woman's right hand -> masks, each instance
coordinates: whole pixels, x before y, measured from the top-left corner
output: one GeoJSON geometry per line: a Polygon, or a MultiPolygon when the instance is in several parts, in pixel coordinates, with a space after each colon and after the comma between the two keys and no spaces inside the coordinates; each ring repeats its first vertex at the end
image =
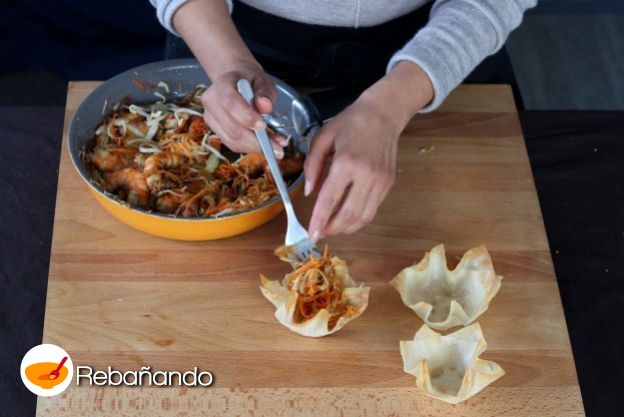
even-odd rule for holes
{"type": "MultiPolygon", "coordinates": [[[[273,109],[273,103],[276,97],[276,89],[269,75],[265,73],[261,66],[255,62],[247,62],[236,66],[231,70],[223,73],[215,77],[202,96],[202,101],[204,108],[204,118],[206,122],[228,148],[235,152],[261,152],[258,143],[252,130],[267,127],[261,115],[271,113],[273,109]],[[236,89],[237,81],[243,78],[251,83],[255,97],[253,106],[249,105],[236,89]]],[[[277,158],[281,159],[284,154],[283,148],[287,143],[287,139],[280,135],[271,135],[272,145],[277,158]]]]}
{"type": "MultiPolygon", "coordinates": [[[[276,96],[276,89],[271,79],[256,60],[241,38],[229,14],[225,0],[192,0],[183,3],[174,14],[172,19],[175,29],[179,32],[210,77],[212,82],[203,95],[204,118],[208,125],[221,139],[226,146],[236,152],[261,152],[252,129],[264,127],[265,123],[260,114],[271,114],[276,96]],[[249,105],[237,91],[236,84],[243,77],[251,83],[255,97],[253,106],[249,105]]],[[[287,143],[286,139],[279,135],[272,135],[272,144],[277,158],[283,157],[283,148],[287,143]]]]}

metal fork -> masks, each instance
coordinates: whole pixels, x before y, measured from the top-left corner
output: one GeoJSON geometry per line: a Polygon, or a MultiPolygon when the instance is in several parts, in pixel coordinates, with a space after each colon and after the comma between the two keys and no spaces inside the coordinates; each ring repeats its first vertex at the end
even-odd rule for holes
{"type": "MultiPolygon", "coordinates": [[[[308,233],[305,228],[301,225],[296,216],[286,185],[284,181],[276,159],[266,129],[259,129],[254,131],[261,149],[265,157],[284,204],[287,217],[287,231],[285,239],[285,245],[291,247],[294,253],[300,260],[304,261],[311,256],[320,257],[315,244],[310,238],[308,233]]],[[[239,92],[249,104],[253,105],[254,92],[249,81],[245,79],[242,79],[237,82],[237,88],[239,92]]]]}

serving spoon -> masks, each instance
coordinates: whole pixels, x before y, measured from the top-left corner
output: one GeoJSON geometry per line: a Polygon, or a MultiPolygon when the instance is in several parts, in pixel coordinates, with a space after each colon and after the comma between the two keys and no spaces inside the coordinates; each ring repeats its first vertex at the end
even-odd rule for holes
{"type": "Polygon", "coordinates": [[[67,360],[68,358],[66,355],[61,361],[55,370],[54,370],[48,375],[48,379],[51,380],[57,379],[60,375],[60,371],[67,360]]]}

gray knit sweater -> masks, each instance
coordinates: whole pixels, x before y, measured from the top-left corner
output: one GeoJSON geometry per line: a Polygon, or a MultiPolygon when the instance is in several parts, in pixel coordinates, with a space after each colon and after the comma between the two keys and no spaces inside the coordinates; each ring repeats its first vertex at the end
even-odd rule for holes
{"type": "MultiPolygon", "coordinates": [[[[421,111],[426,112],[437,108],[447,96],[483,59],[499,50],[503,45],[509,33],[520,24],[525,10],[536,5],[537,0],[435,0],[428,24],[417,32],[391,59],[386,70],[391,70],[399,61],[408,60],[420,65],[431,79],[434,90],[434,100],[421,111]]],[[[300,22],[330,26],[353,27],[371,26],[386,22],[419,8],[430,0],[241,0],[246,4],[274,15],[300,22]]],[[[149,0],[157,9],[158,20],[171,32],[176,33],[172,25],[172,17],[175,11],[188,0],[149,0]]],[[[225,0],[231,12],[233,0],[225,0]]]]}

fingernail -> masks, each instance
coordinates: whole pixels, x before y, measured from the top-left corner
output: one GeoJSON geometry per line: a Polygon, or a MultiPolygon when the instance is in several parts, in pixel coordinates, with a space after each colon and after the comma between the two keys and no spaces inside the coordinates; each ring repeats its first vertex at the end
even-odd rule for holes
{"type": "Polygon", "coordinates": [[[304,189],[304,196],[306,196],[306,197],[310,195],[312,186],[310,181],[306,180],[305,182],[304,189]]]}
{"type": "Polygon", "coordinates": [[[266,128],[267,126],[264,120],[257,120],[254,126],[254,130],[261,130],[266,128]]]}
{"type": "Polygon", "coordinates": [[[274,152],[277,159],[282,159],[284,156],[284,151],[281,147],[276,149],[275,148],[274,152]]]}
{"type": "Polygon", "coordinates": [[[321,236],[319,231],[317,230],[315,230],[312,235],[311,238],[315,243],[319,240],[321,236]]]}

